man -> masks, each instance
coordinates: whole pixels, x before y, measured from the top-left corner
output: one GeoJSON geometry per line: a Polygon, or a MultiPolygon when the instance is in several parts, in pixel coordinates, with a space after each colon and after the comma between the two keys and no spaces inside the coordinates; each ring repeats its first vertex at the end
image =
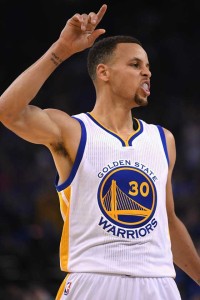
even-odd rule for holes
{"type": "Polygon", "coordinates": [[[39,60],[19,76],[2,95],[0,101],[0,119],[5,126],[27,141],[45,145],[51,151],[58,174],[56,185],[60,201],[61,212],[64,220],[63,231],[60,246],[60,259],[61,269],[68,273],[58,292],[56,299],[111,299],[115,300],[128,299],[145,299],[166,300],[181,299],[174,280],[175,274],[173,261],[195,281],[200,284],[200,261],[192,241],[184,225],[175,215],[171,183],[171,178],[175,160],[175,144],[173,136],[169,131],[159,126],[150,125],[141,120],[133,119],[131,111],[135,107],[147,105],[150,92],[150,79],[151,75],[147,54],[137,39],[127,36],[117,36],[94,41],[106,31],[96,28],[106,12],[107,6],[103,4],[98,13],[76,14],[68,20],[58,39],[39,60]],[[88,58],[88,70],[96,89],[96,102],[92,112],[80,114],[72,117],[64,112],[54,109],[41,109],[29,104],[36,95],[45,81],[60,64],[75,53],[91,47],[88,58]]]}

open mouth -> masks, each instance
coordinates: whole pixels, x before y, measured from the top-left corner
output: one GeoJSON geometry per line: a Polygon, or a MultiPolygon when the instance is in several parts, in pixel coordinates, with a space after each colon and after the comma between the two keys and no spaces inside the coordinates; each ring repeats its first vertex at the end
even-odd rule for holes
{"type": "Polygon", "coordinates": [[[150,86],[147,82],[143,82],[141,85],[142,90],[143,90],[148,97],[150,94],[150,86]]]}

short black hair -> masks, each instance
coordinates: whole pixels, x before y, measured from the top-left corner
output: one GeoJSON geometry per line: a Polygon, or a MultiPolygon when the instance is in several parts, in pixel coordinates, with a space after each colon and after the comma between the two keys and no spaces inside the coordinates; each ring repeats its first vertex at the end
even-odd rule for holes
{"type": "Polygon", "coordinates": [[[107,62],[113,53],[119,43],[134,43],[138,44],[142,46],[141,42],[137,39],[134,37],[126,35],[118,35],[116,36],[112,36],[103,38],[94,43],[94,44],[89,50],[87,60],[87,64],[88,72],[92,80],[95,80],[96,76],[96,68],[98,64],[107,62]]]}

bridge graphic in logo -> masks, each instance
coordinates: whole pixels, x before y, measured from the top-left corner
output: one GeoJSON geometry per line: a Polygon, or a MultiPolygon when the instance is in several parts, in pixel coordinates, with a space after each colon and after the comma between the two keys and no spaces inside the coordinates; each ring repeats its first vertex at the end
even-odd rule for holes
{"type": "Polygon", "coordinates": [[[98,192],[98,198],[99,206],[103,214],[107,218],[113,223],[119,226],[132,228],[136,227],[140,227],[147,223],[153,216],[155,211],[157,200],[156,194],[156,190],[153,181],[145,173],[138,169],[133,167],[120,167],[113,170],[104,177],[100,185],[98,192]]]}

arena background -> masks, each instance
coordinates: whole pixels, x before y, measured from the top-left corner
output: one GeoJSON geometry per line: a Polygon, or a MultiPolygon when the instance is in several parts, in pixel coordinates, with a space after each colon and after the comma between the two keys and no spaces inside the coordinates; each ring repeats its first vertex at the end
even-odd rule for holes
{"type": "MultiPolygon", "coordinates": [[[[106,36],[118,34],[130,34],[140,39],[149,56],[152,74],[151,87],[151,94],[148,107],[133,111],[134,115],[151,123],[162,125],[172,131],[176,139],[177,151],[177,159],[173,179],[173,187],[177,214],[187,227],[198,250],[200,253],[200,120],[199,77],[200,29],[198,1],[193,0],[187,1],[176,0],[160,1],[122,1],[107,1],[108,9],[100,27],[107,29],[106,36]]],[[[8,130],[1,123],[0,128],[0,299],[21,300],[47,300],[54,299],[57,290],[65,274],[59,270],[59,244],[62,227],[62,220],[59,209],[58,197],[54,188],[55,168],[51,157],[47,149],[24,141],[8,130]]],[[[99,0],[59,0],[53,1],[41,0],[29,1],[0,0],[0,35],[1,39],[0,56],[0,92],[2,93],[17,76],[43,54],[57,38],[67,19],[77,12],[97,11],[104,2],[99,0]]],[[[94,103],[95,97],[94,89],[87,73],[86,64],[87,50],[72,57],[57,69],[43,86],[33,103],[43,108],[52,107],[64,110],[70,114],[90,111],[94,103]]],[[[178,268],[176,280],[184,300],[200,300],[200,290],[194,282],[178,268]]]]}

